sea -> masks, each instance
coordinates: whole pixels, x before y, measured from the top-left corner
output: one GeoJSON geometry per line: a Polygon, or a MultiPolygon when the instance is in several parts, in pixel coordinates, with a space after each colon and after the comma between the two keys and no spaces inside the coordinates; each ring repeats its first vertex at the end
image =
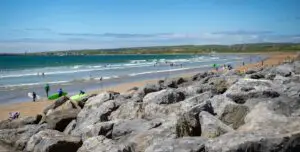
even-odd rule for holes
{"type": "Polygon", "coordinates": [[[103,89],[125,83],[147,80],[158,79],[165,79],[184,74],[205,71],[212,69],[212,64],[230,64],[233,66],[239,66],[243,62],[246,64],[250,62],[257,62],[263,59],[263,56],[250,55],[218,54],[199,55],[185,54],[167,55],[150,55],[93,55],[71,56],[29,56],[31,55],[18,56],[12,55],[0,56],[0,104],[28,101],[32,100],[26,95],[30,92],[35,92],[42,98],[46,96],[44,89],[45,84],[49,84],[51,88],[50,93],[55,93],[60,87],[70,95],[78,93],[81,90],[87,91],[103,89]]]}

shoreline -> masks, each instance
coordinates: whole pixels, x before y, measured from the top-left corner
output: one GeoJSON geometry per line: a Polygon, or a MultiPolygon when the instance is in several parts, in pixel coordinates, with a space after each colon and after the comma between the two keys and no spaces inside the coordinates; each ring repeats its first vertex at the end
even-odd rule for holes
{"type": "MultiPolygon", "coordinates": [[[[0,111],[0,120],[3,120],[8,118],[8,113],[10,112],[17,111],[21,113],[21,117],[31,116],[35,116],[37,114],[41,113],[44,108],[53,102],[54,101],[44,100],[43,101],[35,102],[28,102],[30,101],[25,102],[13,103],[1,104],[0,111]]],[[[148,83],[152,83],[157,81],[159,79],[154,79],[152,80],[147,80],[135,82],[121,84],[103,89],[101,90],[97,90],[86,92],[89,94],[95,93],[99,93],[105,91],[114,91],[122,93],[126,92],[129,89],[133,87],[139,87],[143,86],[148,83]]],[[[293,58],[297,56],[297,52],[277,52],[273,54],[267,53],[262,53],[255,53],[258,54],[268,54],[269,56],[265,59],[263,67],[277,65],[281,63],[289,57],[293,58]]],[[[235,68],[235,70],[244,71],[245,71],[251,68],[257,67],[261,67],[260,63],[254,63],[250,64],[246,64],[245,66],[240,66],[235,68]]],[[[198,72],[182,74],[180,75],[181,77],[194,75],[192,74],[197,73],[204,72],[206,71],[196,71],[198,72]]],[[[239,55],[240,53],[235,53],[235,55],[239,55]]],[[[241,53],[241,55],[244,55],[244,53],[241,53]]],[[[177,77],[179,76],[174,76],[177,77]]]]}

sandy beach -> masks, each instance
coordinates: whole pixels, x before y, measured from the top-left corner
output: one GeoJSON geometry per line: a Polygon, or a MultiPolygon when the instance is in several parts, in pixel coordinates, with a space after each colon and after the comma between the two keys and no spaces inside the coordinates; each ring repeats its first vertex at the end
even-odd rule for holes
{"type": "MultiPolygon", "coordinates": [[[[21,113],[21,117],[32,116],[34,116],[42,112],[43,108],[52,103],[54,101],[45,100],[41,100],[38,102],[25,102],[10,104],[2,104],[0,108],[0,120],[3,120],[8,118],[9,111],[10,112],[17,111],[21,113]]],[[[271,53],[273,54],[268,53],[269,57],[265,60],[264,59],[263,66],[261,62],[251,64],[247,64],[244,66],[237,67],[236,70],[243,71],[241,72],[246,71],[251,68],[264,66],[262,67],[277,65],[284,62],[288,60],[291,60],[297,56],[297,53],[282,53],[279,52],[275,53],[271,53]]],[[[97,90],[89,92],[90,93],[98,93],[104,91],[108,91],[125,92],[129,89],[133,87],[139,87],[144,85],[148,83],[153,83],[157,81],[155,80],[146,80],[148,81],[143,81],[123,84],[101,90],[97,90]]],[[[190,73],[188,74],[183,74],[183,76],[191,75],[194,73],[190,73]]]]}

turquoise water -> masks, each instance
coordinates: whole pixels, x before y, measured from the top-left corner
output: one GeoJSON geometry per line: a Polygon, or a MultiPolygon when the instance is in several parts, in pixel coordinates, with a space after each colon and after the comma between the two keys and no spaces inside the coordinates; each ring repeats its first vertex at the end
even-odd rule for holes
{"type": "Polygon", "coordinates": [[[260,60],[260,57],[245,55],[187,55],[99,55],[95,56],[0,56],[0,103],[3,103],[17,101],[24,101],[24,98],[28,99],[27,93],[34,91],[42,97],[46,96],[43,90],[43,86],[48,83],[52,87],[51,92],[55,93],[57,89],[61,87],[70,93],[75,93],[79,90],[90,90],[97,89],[101,87],[106,87],[118,84],[144,80],[165,78],[196,71],[211,69],[214,63],[221,65],[225,64],[240,65],[244,62],[246,63],[250,61],[255,62],[260,60]]]}
{"type": "Polygon", "coordinates": [[[189,58],[192,56],[190,55],[99,55],[95,56],[0,56],[0,69],[6,71],[4,70],[26,69],[33,68],[50,67],[69,66],[84,65],[103,64],[120,63],[124,63],[128,62],[129,63],[132,61],[144,61],[142,60],[150,61],[156,59],[176,59],[189,58]]]}

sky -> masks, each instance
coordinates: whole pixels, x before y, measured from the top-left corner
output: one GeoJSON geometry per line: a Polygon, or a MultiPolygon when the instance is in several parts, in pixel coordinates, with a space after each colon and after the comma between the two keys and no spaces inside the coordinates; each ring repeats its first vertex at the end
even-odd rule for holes
{"type": "Polygon", "coordinates": [[[221,44],[253,43],[270,42],[300,42],[300,0],[0,0],[0,53],[32,52],[81,49],[93,49],[149,46],[186,45],[221,44]]]}

